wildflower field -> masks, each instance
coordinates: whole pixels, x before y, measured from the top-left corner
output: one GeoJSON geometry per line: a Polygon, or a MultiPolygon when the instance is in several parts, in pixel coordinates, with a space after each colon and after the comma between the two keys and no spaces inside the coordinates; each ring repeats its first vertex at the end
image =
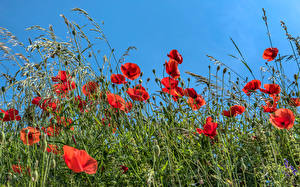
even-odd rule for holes
{"type": "Polygon", "coordinates": [[[127,61],[126,57],[134,47],[129,47],[122,57],[117,57],[102,28],[102,24],[98,23],[84,10],[77,8],[72,10],[86,18],[86,26],[80,25],[61,15],[67,27],[68,41],[63,41],[57,37],[51,25],[47,28],[33,26],[27,29],[39,34],[34,39],[30,39],[26,45],[17,40],[13,33],[0,27],[1,80],[0,121],[1,128],[0,143],[0,183],[4,186],[295,186],[299,185],[300,165],[299,111],[300,101],[299,76],[300,70],[300,38],[290,35],[284,22],[280,23],[286,35],[292,54],[281,54],[281,50],[273,44],[265,11],[263,17],[270,46],[259,54],[266,69],[250,69],[236,42],[231,40],[240,56],[231,56],[241,62],[250,74],[241,75],[224,63],[210,56],[209,75],[203,76],[191,72],[181,72],[180,68],[186,63],[179,50],[172,49],[165,56],[165,62],[160,62],[164,68],[164,75],[158,73],[154,70],[144,69],[142,64],[127,61]],[[102,41],[108,50],[106,56],[99,56],[93,44],[94,39],[102,41]],[[292,75],[282,67],[287,63],[295,65],[298,73],[292,75]],[[184,81],[180,76],[185,73],[189,74],[201,87],[190,84],[190,78],[184,81]],[[143,77],[144,71],[152,71],[153,77],[143,77]],[[155,83],[159,90],[150,90],[148,86],[155,83]],[[6,70],[12,67],[16,68],[13,73],[7,75],[6,70]],[[261,71],[261,77],[255,77],[253,72],[261,71]]]}

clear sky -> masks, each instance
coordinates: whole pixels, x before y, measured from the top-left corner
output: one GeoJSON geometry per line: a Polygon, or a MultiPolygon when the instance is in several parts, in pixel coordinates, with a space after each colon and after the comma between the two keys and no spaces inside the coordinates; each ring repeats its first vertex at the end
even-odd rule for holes
{"type": "MultiPolygon", "coordinates": [[[[207,66],[211,63],[205,55],[209,54],[222,61],[240,73],[250,76],[241,63],[231,58],[228,54],[238,55],[229,39],[231,37],[236,41],[255,75],[259,75],[259,68],[265,62],[262,58],[263,49],[270,47],[262,17],[262,8],[266,8],[274,47],[278,48],[281,55],[291,54],[288,42],[280,25],[280,20],[285,21],[291,34],[298,35],[300,30],[299,18],[300,14],[300,0],[294,0],[180,0],[73,0],[0,0],[0,26],[7,28],[17,36],[19,40],[28,44],[27,39],[32,35],[23,29],[33,25],[39,25],[47,28],[49,24],[52,24],[57,34],[62,38],[66,38],[66,27],[63,20],[59,15],[63,14],[69,19],[76,21],[81,19],[71,9],[76,7],[84,9],[98,22],[104,21],[104,32],[119,56],[130,46],[138,47],[138,51],[132,51],[126,61],[137,63],[145,74],[144,78],[152,77],[152,69],[156,69],[162,79],[162,65],[167,58],[166,54],[172,49],[176,49],[182,54],[184,61],[179,67],[183,80],[189,77],[184,72],[189,71],[206,76],[208,72],[207,66]]],[[[288,71],[295,72],[295,68],[287,64],[288,71]]]]}

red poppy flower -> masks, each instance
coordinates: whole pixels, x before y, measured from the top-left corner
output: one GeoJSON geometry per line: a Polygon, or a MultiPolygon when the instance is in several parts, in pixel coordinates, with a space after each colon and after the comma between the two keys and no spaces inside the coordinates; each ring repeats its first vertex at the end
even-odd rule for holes
{"type": "Polygon", "coordinates": [[[229,110],[229,111],[224,110],[222,114],[225,116],[229,117],[233,117],[239,114],[241,114],[245,111],[245,107],[243,106],[237,105],[233,105],[235,106],[231,106],[229,110]]]}
{"type": "Polygon", "coordinates": [[[102,118],[102,120],[101,121],[104,126],[106,125],[104,124],[108,124],[109,128],[111,125],[109,122],[109,119],[107,118],[102,118]]]}
{"type": "Polygon", "coordinates": [[[28,128],[23,128],[20,132],[20,138],[26,146],[27,145],[32,145],[40,141],[40,137],[41,133],[40,132],[37,128],[31,127],[26,127],[28,128]]]}
{"type": "Polygon", "coordinates": [[[54,125],[50,125],[50,126],[46,128],[44,127],[41,128],[43,131],[45,133],[49,136],[55,136],[59,135],[59,133],[61,129],[60,127],[54,125]]]}
{"type": "Polygon", "coordinates": [[[69,77],[66,72],[67,71],[59,71],[57,76],[53,77],[52,76],[52,81],[55,82],[67,82],[69,78],[69,77]]]}
{"type": "Polygon", "coordinates": [[[67,86],[63,84],[54,84],[53,87],[54,92],[58,95],[62,94],[66,94],[68,91],[67,86]]]}
{"type": "Polygon", "coordinates": [[[83,150],[79,150],[75,148],[65,145],[64,144],[63,149],[64,153],[63,158],[68,168],[77,173],[82,172],[84,172],[88,174],[95,174],[97,171],[97,161],[89,155],[88,154],[87,152],[83,150]]]}
{"type": "Polygon", "coordinates": [[[58,100],[55,100],[50,98],[42,100],[42,98],[40,97],[36,97],[32,100],[32,104],[38,105],[39,107],[45,111],[48,111],[52,109],[52,111],[54,111],[58,108],[57,107],[58,100]],[[44,102],[41,102],[42,101],[44,102]]]}
{"type": "Polygon", "coordinates": [[[173,89],[177,87],[178,85],[178,80],[172,79],[174,78],[166,77],[161,80],[161,84],[163,85],[168,89],[173,89]]]}
{"type": "Polygon", "coordinates": [[[32,104],[39,105],[42,98],[40,97],[35,97],[34,99],[33,97],[32,104]]]}
{"type": "Polygon", "coordinates": [[[272,97],[273,97],[279,94],[281,90],[280,86],[277,84],[264,84],[264,88],[266,89],[261,89],[260,87],[260,91],[261,91],[268,94],[272,97]]]}
{"type": "Polygon", "coordinates": [[[249,82],[248,82],[242,90],[247,96],[250,96],[250,94],[261,87],[261,82],[258,80],[253,80],[249,82]]]}
{"type": "Polygon", "coordinates": [[[265,101],[266,103],[266,105],[262,105],[261,107],[263,108],[263,112],[270,113],[272,113],[276,111],[277,110],[276,105],[277,105],[276,103],[274,107],[274,103],[273,105],[272,101],[265,101]]]}
{"type": "Polygon", "coordinates": [[[71,126],[72,122],[73,122],[72,119],[59,116],[55,116],[57,117],[52,117],[50,120],[50,128],[51,126],[54,127],[58,127],[57,131],[58,130],[59,132],[61,126],[62,128],[63,126],[67,128],[67,126],[70,130],[74,130],[73,126],[71,126]]]}
{"type": "Polygon", "coordinates": [[[57,145],[48,144],[47,151],[48,153],[52,152],[57,155],[58,154],[60,154],[60,150],[59,152],[57,145]]]}
{"type": "Polygon", "coordinates": [[[141,71],[138,65],[134,63],[126,63],[122,65],[121,66],[121,70],[124,76],[129,79],[131,80],[135,80],[136,79],[140,76],[141,72],[141,71]]]}
{"type": "Polygon", "coordinates": [[[86,83],[84,86],[83,84],[82,91],[85,96],[89,96],[94,95],[97,91],[99,86],[98,83],[94,82],[90,82],[86,83]]]}
{"type": "Polygon", "coordinates": [[[107,96],[108,103],[114,108],[119,108],[121,110],[125,111],[125,105],[126,103],[124,99],[120,96],[116,94],[108,93],[107,96]]]}
{"type": "Polygon", "coordinates": [[[30,175],[30,169],[31,168],[27,167],[27,171],[24,170],[24,168],[19,164],[14,164],[12,165],[12,169],[15,173],[19,173],[20,174],[24,172],[24,171],[29,175],[30,175]]]}
{"type": "Polygon", "coordinates": [[[186,88],[184,91],[185,96],[187,96],[193,98],[197,98],[198,95],[194,88],[186,88]]]}
{"type": "Polygon", "coordinates": [[[189,97],[188,102],[189,106],[195,111],[200,109],[200,107],[201,107],[206,104],[206,103],[202,96],[198,94],[196,98],[195,99],[191,97],[189,97]]]}
{"type": "Polygon", "coordinates": [[[292,111],[288,109],[283,108],[279,108],[281,109],[277,109],[273,114],[270,114],[270,116],[269,120],[272,124],[274,126],[279,129],[289,129],[293,127],[295,119],[295,117],[292,111]]]}
{"type": "Polygon", "coordinates": [[[16,173],[17,173],[21,174],[23,171],[23,170],[22,166],[13,164],[12,166],[12,170],[16,173]]]}
{"type": "Polygon", "coordinates": [[[125,80],[125,76],[121,74],[112,74],[111,77],[111,82],[117,84],[125,84],[128,82],[125,80]]]}
{"type": "Polygon", "coordinates": [[[175,50],[171,50],[170,52],[171,53],[167,55],[168,57],[175,60],[180,64],[183,62],[183,57],[182,59],[181,53],[180,55],[178,51],[174,49],[175,50]]]}
{"type": "Polygon", "coordinates": [[[127,113],[130,112],[133,106],[131,102],[126,102],[125,106],[125,110],[123,110],[127,113]]]}
{"type": "Polygon", "coordinates": [[[176,60],[172,59],[170,59],[168,63],[167,60],[165,64],[166,68],[166,71],[169,75],[175,79],[179,78],[180,77],[180,73],[178,67],[178,62],[176,60]]]}
{"type": "Polygon", "coordinates": [[[199,134],[203,134],[202,133],[207,136],[208,136],[212,139],[217,135],[217,131],[216,131],[218,124],[214,122],[212,122],[212,118],[211,117],[207,117],[206,122],[207,123],[203,126],[203,130],[199,128],[196,129],[199,134]]]}
{"type": "Polygon", "coordinates": [[[127,93],[130,97],[132,99],[138,101],[145,101],[149,99],[150,97],[148,93],[145,89],[144,87],[139,84],[137,85],[133,88],[128,88],[127,93]]]}
{"type": "Polygon", "coordinates": [[[67,82],[63,83],[55,84],[53,85],[54,91],[57,95],[61,95],[63,96],[69,93],[70,90],[72,90],[76,88],[76,86],[75,82],[71,82],[70,84],[67,82]]]}
{"type": "Polygon", "coordinates": [[[300,105],[300,98],[290,98],[289,103],[290,106],[299,107],[300,105]]]}
{"type": "Polygon", "coordinates": [[[278,49],[276,48],[267,48],[266,50],[265,48],[263,55],[263,59],[265,59],[269,61],[271,61],[275,59],[278,53],[278,49]]]}
{"type": "Polygon", "coordinates": [[[65,72],[67,71],[59,71],[57,76],[56,77],[52,77],[52,81],[55,82],[59,82],[58,84],[54,84],[53,86],[54,88],[54,92],[56,92],[56,94],[64,96],[66,94],[71,90],[76,88],[76,86],[75,82],[71,81],[71,76],[70,76],[65,72]]]}
{"type": "Polygon", "coordinates": [[[265,99],[265,101],[266,105],[262,105],[260,106],[264,109],[263,111],[267,113],[272,113],[276,111],[277,110],[276,106],[277,108],[277,101],[281,98],[279,97],[273,97],[273,100],[269,99],[265,99]]]}
{"type": "Polygon", "coordinates": [[[58,100],[54,100],[50,98],[49,99],[45,99],[43,103],[41,104],[40,108],[44,109],[42,110],[46,110],[48,111],[49,109],[53,109],[51,110],[54,111],[58,108],[57,107],[58,100]]]}
{"type": "Polygon", "coordinates": [[[184,90],[180,87],[175,87],[174,89],[162,88],[162,91],[171,95],[172,95],[172,99],[175,101],[177,101],[179,98],[180,97],[184,96],[184,90]]]}
{"type": "Polygon", "coordinates": [[[17,114],[19,114],[19,111],[15,109],[10,109],[6,111],[5,111],[1,109],[0,110],[0,121],[3,120],[4,122],[7,121],[11,121],[15,120],[17,121],[21,120],[21,117],[17,114]]]}
{"type": "Polygon", "coordinates": [[[123,173],[126,173],[128,171],[128,167],[124,166],[125,165],[120,165],[120,166],[123,171],[123,173]]]}
{"type": "Polygon", "coordinates": [[[81,112],[84,112],[84,109],[87,104],[86,101],[82,100],[80,96],[76,96],[78,97],[75,97],[74,101],[75,103],[78,107],[81,112]]]}

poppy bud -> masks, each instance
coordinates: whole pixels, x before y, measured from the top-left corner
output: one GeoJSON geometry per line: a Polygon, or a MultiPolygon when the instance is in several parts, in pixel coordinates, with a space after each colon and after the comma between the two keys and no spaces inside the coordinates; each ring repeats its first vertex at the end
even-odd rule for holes
{"type": "Polygon", "coordinates": [[[77,144],[75,138],[73,134],[72,137],[72,138],[75,145],[77,144]]]}
{"type": "Polygon", "coordinates": [[[5,87],[1,87],[2,92],[5,92],[5,87]]]}
{"type": "Polygon", "coordinates": [[[32,180],[35,181],[37,181],[39,176],[38,171],[36,169],[33,174],[32,180]]]}
{"type": "Polygon", "coordinates": [[[148,78],[147,81],[148,83],[150,80],[150,78],[148,78]]]}
{"type": "Polygon", "coordinates": [[[10,180],[11,181],[12,180],[12,176],[13,174],[12,173],[8,173],[7,177],[8,185],[10,180]]]}
{"type": "MultiPolygon", "coordinates": [[[[139,79],[139,84],[142,84],[142,79],[139,79]]],[[[142,77],[142,72],[141,75],[142,77]]]]}
{"type": "Polygon", "coordinates": [[[2,131],[1,143],[3,143],[1,144],[5,143],[5,133],[2,131]]]}
{"type": "Polygon", "coordinates": [[[56,57],[55,56],[55,53],[53,53],[49,56],[52,58],[56,57]]]}
{"type": "Polygon", "coordinates": [[[47,149],[47,145],[48,146],[46,139],[44,139],[43,144],[44,153],[47,149]]]}
{"type": "Polygon", "coordinates": [[[245,164],[244,163],[243,158],[241,158],[241,164],[242,162],[241,166],[242,164],[241,168],[243,171],[244,172],[247,168],[245,164]]]}
{"type": "Polygon", "coordinates": [[[217,73],[220,69],[220,66],[217,66],[217,73]]]}
{"type": "Polygon", "coordinates": [[[54,168],[56,167],[56,163],[55,159],[52,159],[51,165],[53,169],[54,168]]]}
{"type": "Polygon", "coordinates": [[[252,136],[252,138],[251,136],[252,140],[256,140],[257,138],[257,136],[252,136]]]}
{"type": "Polygon", "coordinates": [[[152,98],[155,102],[155,96],[152,96],[152,98]]]}
{"type": "Polygon", "coordinates": [[[189,81],[187,82],[190,82],[190,78],[186,79],[189,81]]]}
{"type": "Polygon", "coordinates": [[[227,68],[224,68],[223,70],[223,74],[225,74],[227,72],[227,68]]]}
{"type": "Polygon", "coordinates": [[[294,74],[294,78],[297,82],[298,78],[298,75],[296,74],[294,74]]]}
{"type": "Polygon", "coordinates": [[[154,74],[156,73],[155,69],[152,70],[154,74]]]}
{"type": "Polygon", "coordinates": [[[155,147],[157,150],[157,156],[159,157],[161,152],[160,149],[159,145],[157,145],[159,144],[155,145],[155,147]]]}

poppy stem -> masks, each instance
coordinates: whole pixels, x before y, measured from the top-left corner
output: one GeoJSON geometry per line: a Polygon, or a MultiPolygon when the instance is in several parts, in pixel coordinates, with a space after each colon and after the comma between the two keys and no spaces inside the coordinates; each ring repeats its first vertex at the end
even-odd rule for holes
{"type": "Polygon", "coordinates": [[[75,145],[77,144],[75,139],[74,135],[72,135],[73,143],[74,141],[75,145]]]}

